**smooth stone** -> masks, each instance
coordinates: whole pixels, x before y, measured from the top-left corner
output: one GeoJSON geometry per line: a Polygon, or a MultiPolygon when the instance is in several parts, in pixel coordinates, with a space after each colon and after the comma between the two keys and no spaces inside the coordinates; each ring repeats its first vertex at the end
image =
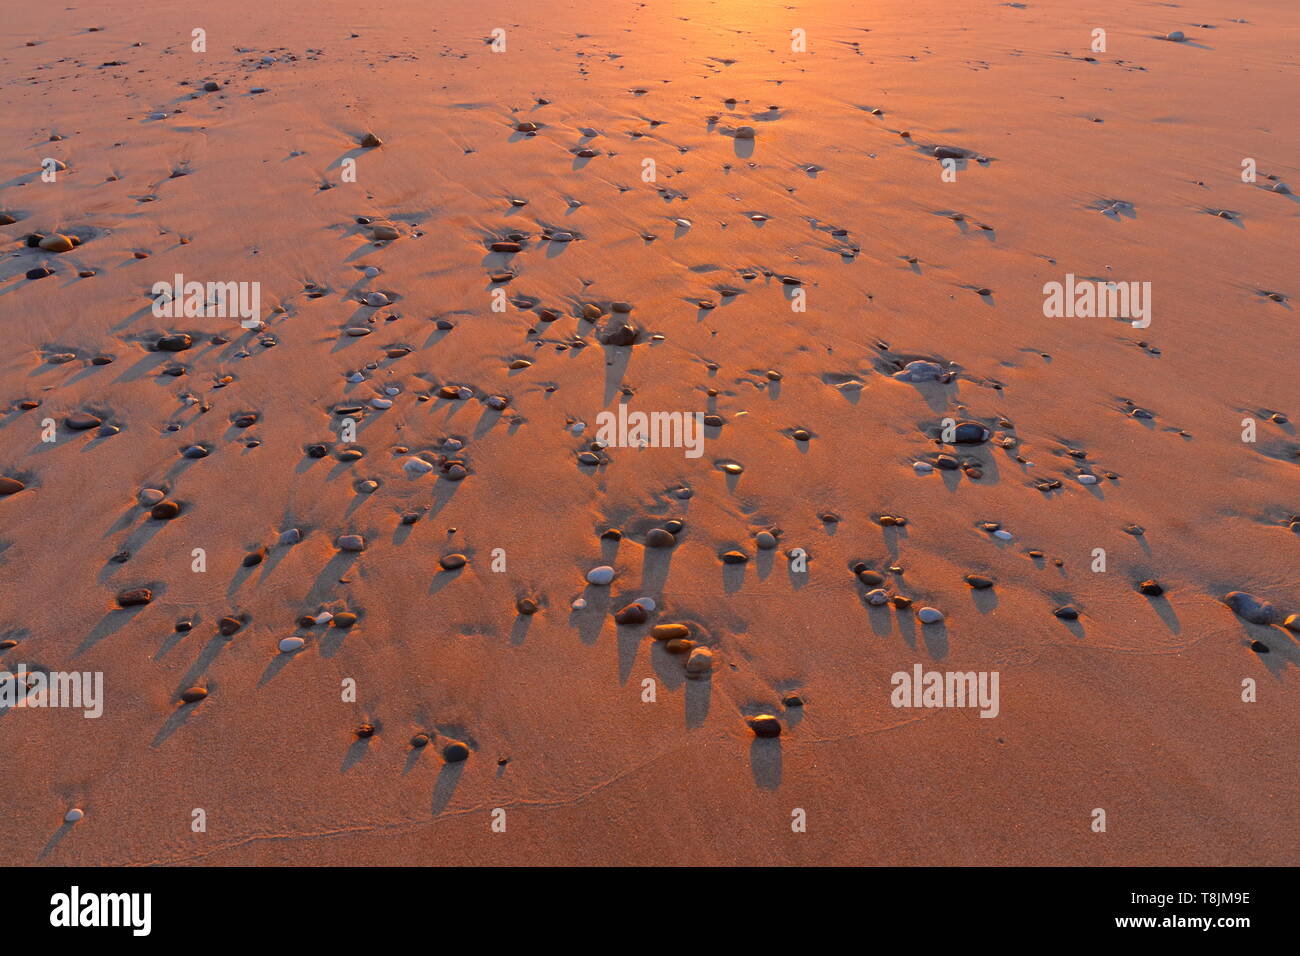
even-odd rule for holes
{"type": "Polygon", "coordinates": [[[774,534],[768,531],[761,531],[755,537],[756,546],[761,550],[772,550],[776,548],[778,542],[774,534]]]}
{"type": "Polygon", "coordinates": [[[302,535],[300,530],[296,528],[290,528],[281,532],[278,539],[278,544],[282,546],[287,546],[299,543],[302,539],[302,535]]]}
{"type": "Polygon", "coordinates": [[[386,306],[390,304],[388,296],[381,292],[369,292],[365,298],[365,305],[376,308],[386,306]]]}
{"type": "Polygon", "coordinates": [[[917,461],[913,465],[914,471],[919,475],[926,475],[932,473],[934,470],[934,466],[926,462],[917,461]]]}
{"type": "Polygon", "coordinates": [[[1078,476],[1078,480],[1081,484],[1088,485],[1093,485],[1097,484],[1099,480],[1097,476],[1090,474],[1082,474],[1078,476]]]}
{"type": "Polygon", "coordinates": [[[1283,621],[1283,626],[1294,633],[1300,633],[1300,614],[1291,614],[1283,621]]]}
{"type": "Polygon", "coordinates": [[[936,363],[918,360],[910,362],[901,370],[895,373],[892,377],[896,380],[913,383],[937,381],[942,379],[945,373],[942,367],[936,363]]]}
{"type": "Polygon", "coordinates": [[[708,647],[697,646],[691,650],[685,665],[686,673],[697,674],[709,673],[712,669],[713,663],[713,653],[708,647]]]}
{"type": "Polygon", "coordinates": [[[456,553],[452,553],[442,556],[439,560],[440,566],[445,570],[453,570],[461,568],[465,566],[467,562],[467,558],[462,554],[456,553]]]}
{"type": "Polygon", "coordinates": [[[291,636],[280,640],[278,646],[279,650],[284,653],[291,653],[303,648],[305,644],[303,637],[291,636]]]}
{"type": "Polygon", "coordinates": [[[748,126],[741,126],[736,129],[735,134],[735,139],[742,139],[751,140],[755,139],[756,133],[755,128],[748,126]]]}
{"type": "Polygon", "coordinates": [[[363,536],[358,534],[348,534],[337,537],[336,544],[341,551],[350,552],[362,552],[365,548],[365,541],[363,536]]]}
{"type": "Polygon", "coordinates": [[[448,763],[464,762],[470,755],[470,750],[464,743],[457,741],[453,741],[444,747],[442,753],[444,760],[448,763]]]}
{"type": "Polygon", "coordinates": [[[26,486],[22,481],[8,477],[0,477],[0,495],[11,495],[23,490],[26,486]]]}
{"type": "Polygon", "coordinates": [[[177,352],[187,350],[192,347],[192,339],[190,335],[183,333],[173,333],[160,337],[156,344],[156,348],[161,351],[177,352]]]}
{"type": "Polygon", "coordinates": [[[1185,34],[1181,31],[1172,31],[1165,36],[1167,40],[1175,42],[1181,42],[1185,40],[1185,34]]]}
{"type": "Polygon", "coordinates": [[[1273,605],[1246,592],[1238,591],[1233,591],[1224,596],[1224,602],[1237,614],[1251,623],[1266,625],[1272,624],[1276,617],[1276,611],[1273,605]]]}
{"type": "Polygon", "coordinates": [[[884,589],[875,589],[865,594],[865,599],[867,603],[873,606],[882,606],[889,602],[889,595],[884,589]]]}
{"type": "Polygon", "coordinates": [[[730,550],[721,555],[722,562],[726,564],[742,564],[748,562],[749,558],[745,553],[737,550],[730,550]]]}
{"type": "Polygon", "coordinates": [[[148,588],[137,588],[121,591],[116,596],[116,602],[121,608],[146,605],[152,601],[152,591],[148,588]]]}
{"type": "Polygon", "coordinates": [[[332,620],[333,627],[345,629],[355,625],[359,616],[352,612],[343,611],[333,615],[332,620]]]}
{"type": "Polygon", "coordinates": [[[648,612],[653,612],[657,606],[656,602],[651,597],[643,597],[637,599],[634,603],[644,608],[648,612]]]}
{"type": "Polygon", "coordinates": [[[654,626],[651,630],[651,637],[656,640],[668,640],[688,638],[691,634],[690,627],[683,623],[667,623],[654,626]]]}
{"type": "Polygon", "coordinates": [[[648,618],[648,611],[641,603],[632,603],[619,610],[615,615],[615,622],[620,625],[632,626],[644,623],[648,618]]]}
{"type": "Polygon", "coordinates": [[[72,808],[65,813],[64,821],[68,823],[74,823],[79,821],[84,818],[84,811],[79,808],[72,808]]]}
{"type": "Polygon", "coordinates": [[[1079,611],[1074,606],[1066,605],[1054,609],[1053,614],[1058,618],[1068,620],[1077,620],[1079,616],[1079,611]]]}
{"type": "Polygon", "coordinates": [[[181,505],[175,501],[165,500],[151,508],[150,517],[154,520],[170,520],[178,516],[181,512],[181,505]]]}
{"type": "Polygon", "coordinates": [[[993,587],[995,582],[993,578],[987,576],[975,574],[967,574],[964,579],[968,585],[974,589],[988,589],[993,587]]]}
{"type": "Polygon", "coordinates": [[[382,145],[382,140],[374,134],[368,132],[360,139],[359,144],[365,148],[377,148],[382,145]]]}
{"type": "Polygon", "coordinates": [[[200,445],[190,445],[182,450],[182,457],[189,459],[200,459],[208,456],[209,452],[208,449],[200,445]]]}
{"type": "Polygon", "coordinates": [[[676,542],[675,536],[670,532],[662,528],[653,528],[646,534],[645,543],[647,547],[658,548],[663,548],[672,547],[676,542]]]}
{"type": "Polygon", "coordinates": [[[70,430],[87,430],[98,427],[102,424],[102,420],[96,416],[83,412],[79,412],[71,414],[64,419],[64,426],[70,430]]]}
{"type": "Polygon", "coordinates": [[[1139,593],[1149,596],[1160,596],[1164,593],[1164,589],[1159,583],[1151,579],[1141,582],[1138,586],[1139,593]]]}
{"type": "Polygon", "coordinates": [[[933,624],[942,622],[945,618],[942,612],[932,607],[926,606],[921,608],[917,612],[917,618],[924,624],[933,624]]]}
{"type": "Polygon", "coordinates": [[[981,444],[990,437],[990,430],[977,422],[960,422],[955,426],[952,444],[981,444]]]}
{"type": "Polygon", "coordinates": [[[615,569],[609,566],[598,566],[590,570],[586,576],[587,581],[596,585],[607,585],[611,583],[615,576],[615,569]]]}
{"type": "Polygon", "coordinates": [[[202,700],[208,696],[208,692],[206,688],[196,686],[192,686],[181,693],[181,700],[186,703],[194,703],[202,700]]]}
{"type": "Polygon", "coordinates": [[[992,536],[1001,540],[1007,541],[1012,540],[1013,536],[1012,533],[1003,529],[999,529],[992,532],[992,536]]]}
{"type": "Polygon", "coordinates": [[[369,403],[372,408],[379,410],[383,410],[391,408],[394,405],[392,399],[377,397],[371,399],[369,403]]]}
{"type": "Polygon", "coordinates": [[[779,720],[773,715],[757,715],[746,720],[754,735],[761,738],[774,738],[779,736],[783,730],[779,720]]]}
{"type": "Polygon", "coordinates": [[[40,239],[38,245],[42,250],[58,253],[70,251],[75,247],[73,241],[67,236],[59,234],[54,234],[40,239]]]}
{"type": "Polygon", "coordinates": [[[329,623],[334,620],[334,616],[331,612],[325,611],[310,618],[313,624],[318,625],[324,625],[329,623]]]}
{"type": "Polygon", "coordinates": [[[404,471],[412,475],[420,475],[428,473],[434,470],[434,465],[427,461],[421,458],[413,456],[408,458],[404,461],[402,466],[404,471]]]}
{"type": "Polygon", "coordinates": [[[410,739],[410,745],[414,748],[422,748],[426,746],[430,743],[430,738],[427,734],[421,733],[417,733],[410,739]]]}

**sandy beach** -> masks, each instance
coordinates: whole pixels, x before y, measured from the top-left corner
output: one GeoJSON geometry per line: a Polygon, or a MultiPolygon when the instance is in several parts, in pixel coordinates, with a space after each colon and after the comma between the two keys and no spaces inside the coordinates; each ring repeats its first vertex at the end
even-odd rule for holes
{"type": "Polygon", "coordinates": [[[147,1],[9,6],[0,42],[0,679],[14,674],[0,706],[0,834],[12,865],[411,865],[1293,865],[1300,861],[1300,463],[1297,302],[1300,297],[1300,11],[1292,0],[874,2],[339,2],[197,5],[147,1]],[[86,678],[82,706],[49,706],[59,674],[86,678]]]}

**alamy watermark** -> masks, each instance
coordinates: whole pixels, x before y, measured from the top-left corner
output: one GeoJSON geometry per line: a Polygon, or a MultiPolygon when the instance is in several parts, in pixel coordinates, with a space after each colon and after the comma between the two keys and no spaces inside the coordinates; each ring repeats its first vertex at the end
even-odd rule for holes
{"type": "Polygon", "coordinates": [[[1077,280],[1073,274],[1067,274],[1064,282],[1048,282],[1043,287],[1043,293],[1046,297],[1043,307],[1044,316],[1050,318],[1073,317],[1086,318],[1129,318],[1134,328],[1147,328],[1151,321],[1151,281],[1101,281],[1077,280]]]}
{"type": "Polygon", "coordinates": [[[617,411],[600,411],[596,417],[597,429],[595,439],[606,447],[656,448],[671,447],[685,449],[685,458],[700,458],[704,450],[704,412],[653,412],[629,411],[625,404],[620,404],[617,411]]]}
{"type": "Polygon", "coordinates": [[[891,693],[891,703],[896,708],[979,708],[981,718],[995,718],[1000,711],[999,672],[975,672],[935,671],[923,672],[922,664],[916,663],[911,673],[900,671],[893,674],[891,679],[894,689],[891,693]]]}
{"type": "Polygon", "coordinates": [[[63,708],[82,709],[84,718],[99,718],[103,712],[103,694],[104,676],[102,672],[75,672],[28,670],[26,664],[19,664],[17,671],[0,670],[0,709],[25,708],[63,708]]]}
{"type": "Polygon", "coordinates": [[[186,282],[183,274],[175,274],[173,282],[161,281],[154,283],[151,290],[153,297],[153,315],[158,318],[206,317],[226,318],[239,318],[243,328],[258,328],[260,324],[260,282],[186,282]]]}

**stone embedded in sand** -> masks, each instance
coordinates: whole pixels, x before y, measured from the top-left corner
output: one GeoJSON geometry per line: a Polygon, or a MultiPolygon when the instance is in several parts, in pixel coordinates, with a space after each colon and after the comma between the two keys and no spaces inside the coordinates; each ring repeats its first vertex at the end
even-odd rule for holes
{"type": "Polygon", "coordinates": [[[684,623],[667,623],[654,626],[651,630],[651,637],[656,640],[668,640],[688,638],[691,632],[689,626],[684,623]]]}
{"type": "Polygon", "coordinates": [[[185,704],[194,703],[203,700],[208,694],[207,689],[199,686],[193,686],[182,692],[181,699],[185,704]]]}
{"type": "Polygon", "coordinates": [[[414,748],[422,748],[426,746],[430,743],[430,737],[424,733],[417,733],[410,739],[410,745],[414,748]]]}
{"type": "Polygon", "coordinates": [[[755,139],[756,133],[755,128],[748,126],[741,126],[736,129],[734,134],[736,139],[742,139],[751,140],[755,139]]]}
{"type": "Polygon", "coordinates": [[[516,124],[514,129],[518,132],[528,133],[538,131],[539,127],[536,123],[529,121],[524,121],[516,124]]]}
{"type": "Polygon", "coordinates": [[[779,720],[775,716],[763,714],[748,718],[747,723],[756,736],[762,738],[774,738],[779,736],[783,730],[779,720]]]}
{"type": "Polygon", "coordinates": [[[6,496],[14,494],[25,489],[25,484],[20,480],[5,476],[0,477],[0,496],[6,496]]]}
{"type": "Polygon", "coordinates": [[[431,472],[435,466],[431,463],[421,458],[412,456],[406,459],[403,463],[403,470],[409,474],[414,475],[421,475],[431,472]]]}
{"type": "Polygon", "coordinates": [[[993,587],[995,582],[993,578],[984,575],[974,574],[969,574],[964,577],[965,582],[973,589],[989,589],[993,587]]]}
{"type": "Polygon", "coordinates": [[[382,292],[375,291],[367,294],[365,298],[365,304],[370,307],[377,308],[383,307],[389,305],[390,301],[387,295],[382,292]]]}
{"type": "Polygon", "coordinates": [[[189,459],[201,459],[207,457],[211,452],[204,446],[195,444],[185,447],[182,451],[182,457],[189,459]]]}
{"type": "Polygon", "coordinates": [[[749,558],[745,553],[738,550],[729,550],[720,556],[723,563],[728,564],[742,564],[748,562],[749,558]]]}
{"type": "Polygon", "coordinates": [[[49,252],[60,253],[71,251],[75,247],[72,239],[66,235],[58,234],[43,237],[38,244],[39,248],[49,252]]]}
{"type": "Polygon", "coordinates": [[[371,233],[374,240],[379,241],[389,241],[396,240],[401,236],[396,228],[391,225],[385,224],[377,224],[372,227],[371,233]]]}
{"type": "Polygon", "coordinates": [[[635,342],[637,333],[634,326],[627,324],[623,324],[604,332],[601,336],[602,344],[614,346],[632,346],[635,342]]]}
{"type": "Polygon", "coordinates": [[[358,615],[352,612],[343,611],[333,615],[331,621],[334,627],[339,628],[346,629],[355,625],[358,619],[358,615]]]}
{"type": "Polygon", "coordinates": [[[71,808],[65,813],[64,820],[67,823],[74,823],[79,821],[84,818],[84,811],[79,808],[71,808]]]}
{"type": "Polygon", "coordinates": [[[504,410],[509,404],[509,398],[502,395],[492,395],[485,398],[483,403],[493,410],[504,410]]]}
{"type": "Polygon", "coordinates": [[[467,745],[459,741],[453,741],[444,746],[442,753],[443,759],[448,763],[455,763],[464,761],[470,756],[470,750],[467,745]]]}
{"type": "Polygon", "coordinates": [[[227,616],[221,618],[218,622],[218,629],[220,634],[227,637],[232,636],[242,628],[244,622],[239,618],[231,616],[227,616]]]}
{"type": "Polygon", "coordinates": [[[964,159],[968,154],[966,150],[958,147],[942,146],[936,146],[933,151],[934,157],[938,159],[964,159]]]}
{"type": "Polygon", "coordinates": [[[883,584],[885,580],[884,574],[864,566],[855,567],[855,572],[859,580],[865,585],[872,587],[877,587],[883,584]]]}
{"type": "Polygon", "coordinates": [[[597,566],[589,571],[586,576],[587,582],[597,585],[607,585],[611,583],[615,576],[615,569],[609,566],[597,566]]]}
{"type": "Polygon", "coordinates": [[[361,137],[359,144],[364,148],[379,148],[382,144],[382,140],[373,133],[368,132],[361,137]]]}
{"type": "Polygon", "coordinates": [[[530,616],[536,614],[540,610],[540,606],[537,600],[531,597],[522,597],[516,600],[516,609],[518,613],[523,616],[530,616]]]}
{"type": "Polygon", "coordinates": [[[170,520],[178,516],[181,512],[181,507],[178,502],[170,500],[164,500],[151,508],[150,517],[154,520],[170,520]]]}
{"type": "Polygon", "coordinates": [[[369,723],[363,723],[357,727],[354,731],[355,736],[361,739],[367,739],[371,737],[375,734],[376,730],[375,726],[369,723]]]}
{"type": "Polygon", "coordinates": [[[98,427],[102,424],[102,420],[96,416],[89,413],[82,412],[78,412],[69,415],[64,419],[64,426],[70,430],[87,430],[98,427]]]}
{"type": "Polygon", "coordinates": [[[1148,579],[1141,582],[1138,586],[1139,593],[1149,596],[1160,596],[1164,593],[1164,589],[1159,583],[1152,579],[1148,579]]]}
{"type": "Polygon", "coordinates": [[[1054,609],[1053,614],[1058,618],[1068,620],[1077,620],[1080,615],[1078,609],[1070,605],[1065,605],[1054,609]]]}
{"type": "Polygon", "coordinates": [[[151,589],[142,587],[122,591],[117,594],[115,600],[119,607],[123,608],[146,605],[150,603],[153,595],[151,589]]]}
{"type": "Polygon", "coordinates": [[[648,618],[648,611],[641,603],[632,603],[619,610],[615,615],[615,620],[618,625],[632,626],[645,623],[648,618]]]}
{"type": "Polygon", "coordinates": [[[1085,473],[1078,476],[1077,477],[1078,482],[1085,485],[1093,485],[1097,484],[1099,480],[1097,476],[1085,473]]]}
{"type": "Polygon", "coordinates": [[[697,646],[691,650],[685,665],[685,669],[688,674],[704,674],[711,671],[713,664],[713,653],[708,647],[697,646]]]}
{"type": "Polygon", "coordinates": [[[261,563],[265,559],[267,552],[266,547],[261,547],[247,554],[242,560],[242,567],[253,567],[261,563]]]}
{"type": "Polygon", "coordinates": [[[467,559],[465,555],[457,553],[453,553],[442,556],[439,560],[439,563],[442,568],[449,571],[464,567],[467,563],[467,559]]]}
{"type": "Polygon", "coordinates": [[[54,274],[53,270],[47,267],[42,266],[28,270],[25,274],[25,278],[29,280],[36,280],[50,276],[54,274]]]}
{"type": "Polygon", "coordinates": [[[281,653],[292,653],[301,649],[305,646],[305,642],[303,638],[296,636],[291,636],[279,640],[278,647],[281,653]]]}
{"type": "Polygon", "coordinates": [[[913,463],[913,470],[919,475],[926,475],[932,473],[935,467],[927,462],[918,461],[913,463]]]}
{"type": "Polygon", "coordinates": [[[965,421],[957,424],[953,434],[952,444],[980,444],[987,440],[991,434],[988,428],[976,422],[965,421]]]}
{"type": "Polygon", "coordinates": [[[697,642],[686,638],[672,638],[665,642],[664,647],[667,653],[674,654],[680,654],[687,653],[697,646],[697,642]]]}
{"type": "Polygon", "coordinates": [[[673,533],[661,528],[653,528],[646,534],[645,541],[646,546],[652,548],[667,548],[675,545],[676,539],[673,533]]]}
{"type": "Polygon", "coordinates": [[[760,531],[755,537],[756,546],[761,550],[773,550],[777,545],[777,538],[770,531],[760,531]]]}
{"type": "Polygon", "coordinates": [[[1186,39],[1184,32],[1175,30],[1166,35],[1165,39],[1174,42],[1182,42],[1186,39]]]}
{"type": "Polygon", "coordinates": [[[336,541],[336,545],[341,551],[348,552],[360,552],[365,550],[365,541],[363,536],[358,534],[346,534],[338,537],[336,541]]]}
{"type": "Polygon", "coordinates": [[[494,252],[505,253],[517,253],[521,251],[521,247],[520,243],[511,241],[496,241],[491,243],[490,250],[494,252]]]}
{"type": "Polygon", "coordinates": [[[156,349],[160,351],[177,352],[190,349],[193,343],[191,336],[185,333],[170,333],[160,337],[156,343],[156,349]]]}
{"type": "Polygon", "coordinates": [[[945,381],[946,375],[942,367],[936,363],[918,360],[910,362],[901,370],[893,374],[893,378],[900,381],[912,383],[936,381],[945,381]]]}
{"type": "Polygon", "coordinates": [[[1225,595],[1224,602],[1237,614],[1249,622],[1261,625],[1269,625],[1275,622],[1276,616],[1276,610],[1273,605],[1246,592],[1238,591],[1232,591],[1225,595]]]}

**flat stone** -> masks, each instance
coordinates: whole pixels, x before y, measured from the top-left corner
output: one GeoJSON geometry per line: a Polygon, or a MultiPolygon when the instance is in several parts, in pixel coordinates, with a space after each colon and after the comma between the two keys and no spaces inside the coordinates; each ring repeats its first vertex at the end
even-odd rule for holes
{"type": "Polygon", "coordinates": [[[684,623],[666,623],[653,626],[651,630],[651,637],[656,640],[668,640],[688,638],[691,633],[690,627],[684,623]]]}
{"type": "Polygon", "coordinates": [[[439,560],[440,566],[445,570],[453,570],[461,568],[465,566],[467,562],[467,558],[462,554],[456,553],[452,553],[442,556],[439,560]]]}
{"type": "Polygon", "coordinates": [[[301,649],[305,646],[305,640],[297,636],[291,636],[279,640],[278,647],[282,653],[292,653],[301,649]]]}
{"type": "Polygon", "coordinates": [[[781,735],[782,729],[781,722],[773,715],[758,715],[748,718],[747,723],[756,736],[762,738],[775,738],[781,735]]]}
{"type": "Polygon", "coordinates": [[[1236,614],[1252,623],[1263,625],[1268,625],[1274,623],[1277,613],[1273,605],[1246,592],[1238,591],[1233,591],[1226,594],[1223,600],[1236,614]]]}
{"type": "Polygon", "coordinates": [[[926,606],[917,610],[917,618],[924,624],[934,624],[942,622],[945,618],[942,612],[932,607],[926,606]]]}
{"type": "Polygon", "coordinates": [[[123,608],[150,604],[153,595],[150,588],[137,588],[121,591],[116,596],[116,603],[123,608]]]}
{"type": "Polygon", "coordinates": [[[362,552],[365,548],[365,541],[363,536],[358,534],[348,534],[339,536],[336,540],[336,545],[341,551],[350,552],[362,552]]]}
{"type": "Polygon", "coordinates": [[[974,574],[968,574],[963,578],[969,586],[974,589],[989,589],[993,587],[995,582],[993,578],[984,575],[974,574]]]}
{"type": "Polygon", "coordinates": [[[599,566],[591,569],[587,574],[586,578],[588,582],[597,585],[607,585],[611,583],[615,576],[615,569],[609,566],[599,566]]]}

